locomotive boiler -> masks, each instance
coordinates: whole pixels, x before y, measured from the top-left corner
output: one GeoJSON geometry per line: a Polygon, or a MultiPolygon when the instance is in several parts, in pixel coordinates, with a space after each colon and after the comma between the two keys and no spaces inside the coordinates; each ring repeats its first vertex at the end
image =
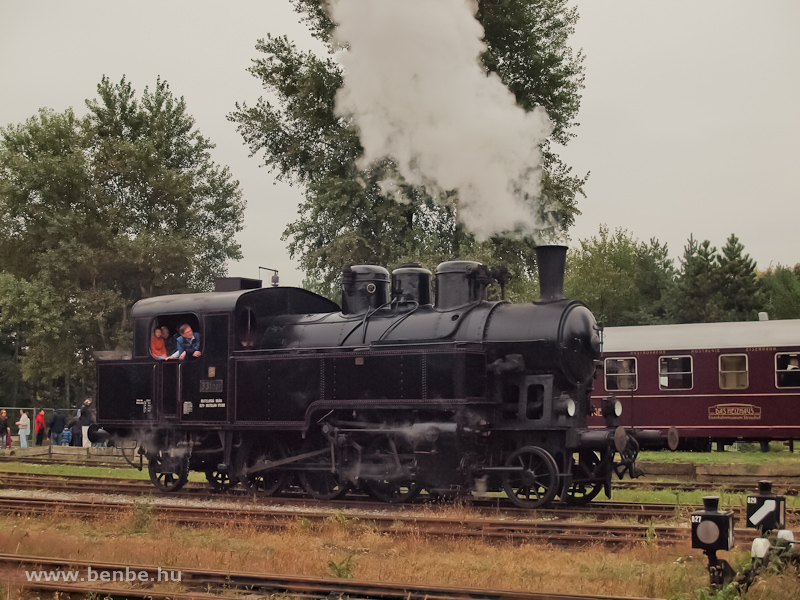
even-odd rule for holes
{"type": "Polygon", "coordinates": [[[97,357],[98,422],[90,437],[117,442],[133,438],[147,459],[152,482],[163,490],[176,490],[185,483],[189,469],[205,472],[212,485],[223,488],[239,481],[256,494],[275,495],[288,485],[299,484],[312,498],[333,499],[357,488],[387,502],[408,501],[424,490],[435,496],[478,491],[504,493],[518,506],[535,508],[548,505],[556,496],[573,503],[589,502],[603,489],[609,497],[612,473],[637,475],[635,461],[640,443],[667,443],[660,432],[618,428],[619,403],[611,396],[603,404],[606,427],[587,427],[593,379],[601,348],[600,331],[589,309],[562,296],[566,247],[537,247],[541,294],[535,302],[487,301],[487,287],[497,282],[498,272],[474,261],[448,261],[437,266],[433,301],[433,274],[414,264],[391,272],[379,266],[355,265],[342,272],[342,306],[306,290],[287,287],[262,288],[256,280],[220,279],[215,292],[142,299],[133,307],[134,335],[132,358],[97,357]],[[201,335],[201,356],[185,360],[158,360],[149,354],[151,331],[164,325],[174,332],[184,322],[201,335]]]}

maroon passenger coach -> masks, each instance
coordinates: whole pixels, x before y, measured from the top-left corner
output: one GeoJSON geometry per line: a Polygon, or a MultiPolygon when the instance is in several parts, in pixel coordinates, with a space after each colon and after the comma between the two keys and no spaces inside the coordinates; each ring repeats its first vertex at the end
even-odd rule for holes
{"type": "Polygon", "coordinates": [[[688,449],[710,449],[712,441],[730,444],[736,440],[765,442],[800,439],[800,320],[769,321],[617,327],[604,328],[603,359],[596,378],[592,398],[594,424],[602,425],[601,407],[603,399],[613,395],[623,404],[620,426],[666,430],[670,425],[680,429],[682,446],[688,449]]]}

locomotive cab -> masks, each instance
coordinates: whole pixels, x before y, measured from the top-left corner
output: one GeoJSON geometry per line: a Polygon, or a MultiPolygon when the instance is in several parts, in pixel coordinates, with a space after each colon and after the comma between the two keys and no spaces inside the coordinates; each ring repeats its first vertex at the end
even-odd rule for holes
{"type": "Polygon", "coordinates": [[[185,425],[226,427],[234,418],[230,401],[235,392],[231,370],[231,358],[236,351],[246,351],[254,347],[264,320],[288,313],[328,312],[340,309],[336,304],[305,290],[294,288],[248,288],[239,290],[152,298],[140,301],[133,307],[134,341],[132,356],[122,360],[118,358],[106,359],[101,352],[96,356],[98,391],[98,420],[106,429],[128,432],[165,429],[185,425]],[[200,337],[201,356],[164,360],[151,355],[150,339],[156,327],[166,326],[173,333],[183,324],[188,324],[200,337]]]}

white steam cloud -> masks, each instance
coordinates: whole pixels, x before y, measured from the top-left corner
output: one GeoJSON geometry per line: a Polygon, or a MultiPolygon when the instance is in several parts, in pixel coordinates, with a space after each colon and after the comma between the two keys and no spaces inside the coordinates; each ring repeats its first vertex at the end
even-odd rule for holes
{"type": "MultiPolygon", "coordinates": [[[[336,0],[331,3],[333,21],[337,22],[336,41],[346,47],[337,57],[345,71],[345,82],[337,97],[336,113],[355,120],[365,152],[360,167],[390,156],[407,182],[425,187],[435,198],[449,190],[458,190],[457,213],[459,220],[482,240],[493,234],[516,230],[533,235],[552,229],[541,203],[542,156],[538,146],[553,130],[544,108],[525,113],[495,73],[487,75],[478,58],[485,49],[482,26],[474,17],[477,3],[470,0],[336,0]]],[[[399,189],[391,182],[382,182],[382,190],[399,189]]]]}

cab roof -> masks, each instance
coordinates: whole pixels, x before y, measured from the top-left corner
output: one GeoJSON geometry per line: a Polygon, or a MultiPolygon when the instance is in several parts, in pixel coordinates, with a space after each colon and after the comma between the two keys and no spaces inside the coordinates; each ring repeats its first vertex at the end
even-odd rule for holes
{"type": "Polygon", "coordinates": [[[131,315],[134,319],[151,318],[162,315],[190,313],[205,313],[234,312],[241,302],[264,304],[269,306],[271,313],[294,314],[339,312],[340,308],[336,303],[305,289],[290,287],[273,287],[223,292],[213,292],[160,296],[141,300],[133,306],[131,315]]]}

